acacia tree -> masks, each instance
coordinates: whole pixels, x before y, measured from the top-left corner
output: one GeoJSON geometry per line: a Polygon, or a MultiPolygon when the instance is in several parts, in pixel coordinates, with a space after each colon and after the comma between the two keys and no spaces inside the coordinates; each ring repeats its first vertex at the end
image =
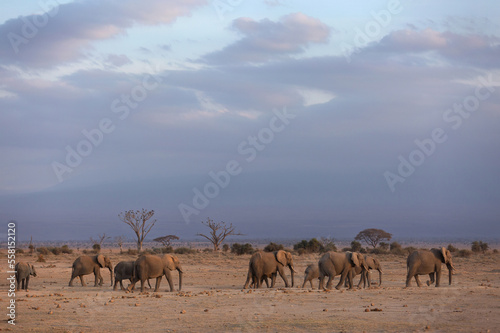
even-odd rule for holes
{"type": "Polygon", "coordinates": [[[116,244],[119,246],[120,250],[120,254],[124,253],[123,252],[122,248],[124,240],[125,240],[124,236],[116,236],[115,239],[116,244]]]}
{"type": "Polygon", "coordinates": [[[355,236],[355,240],[359,240],[363,241],[367,244],[373,246],[371,247],[376,248],[380,241],[385,240],[389,241],[392,237],[392,234],[380,229],[375,229],[371,228],[373,229],[366,229],[358,233],[356,237],[355,236]]]}
{"type": "Polygon", "coordinates": [[[165,247],[169,247],[172,240],[178,240],[179,238],[178,236],[174,235],[168,235],[164,236],[153,239],[153,241],[159,242],[165,247]]]}
{"type": "Polygon", "coordinates": [[[148,221],[154,216],[154,210],[147,211],[143,208],[141,211],[137,210],[137,211],[130,210],[118,214],[119,219],[124,223],[130,226],[136,235],[137,239],[137,248],[140,253],[143,249],[142,245],[145,238],[155,224],[157,220],[148,221]]]}
{"type": "Polygon", "coordinates": [[[98,235],[98,239],[94,239],[91,237],[90,236],[90,240],[93,245],[92,248],[98,252],[100,252],[101,247],[105,240],[109,239],[111,237],[107,237],[105,233],[101,235],[98,235]]]}
{"type": "Polygon", "coordinates": [[[207,221],[201,223],[206,226],[210,229],[210,233],[207,235],[200,233],[196,234],[205,238],[211,242],[215,251],[218,251],[220,246],[226,237],[232,235],[237,236],[242,234],[235,231],[235,227],[234,227],[231,222],[228,226],[224,221],[219,222],[215,222],[209,218],[207,218],[207,221]]]}

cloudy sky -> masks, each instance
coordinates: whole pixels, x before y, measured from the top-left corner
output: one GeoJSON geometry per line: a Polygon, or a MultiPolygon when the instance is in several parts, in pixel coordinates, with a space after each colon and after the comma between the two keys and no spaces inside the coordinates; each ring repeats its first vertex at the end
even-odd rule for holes
{"type": "Polygon", "coordinates": [[[157,222],[150,238],[172,233],[188,239],[204,229],[200,221],[209,218],[232,223],[248,237],[305,238],[327,236],[347,239],[366,227],[383,228],[398,237],[497,237],[500,230],[500,16],[497,1],[358,1],[354,4],[335,1],[242,0],[138,1],[87,1],[29,0],[1,5],[0,23],[0,220],[17,220],[19,239],[87,239],[100,234],[134,236],[116,215],[128,209],[154,209],[157,222]]]}

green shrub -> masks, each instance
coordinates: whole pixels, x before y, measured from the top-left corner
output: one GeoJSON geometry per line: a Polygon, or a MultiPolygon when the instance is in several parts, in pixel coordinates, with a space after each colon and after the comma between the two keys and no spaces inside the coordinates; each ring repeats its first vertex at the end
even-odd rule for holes
{"type": "Polygon", "coordinates": [[[460,249],[462,250],[458,250],[458,252],[454,255],[457,257],[470,257],[472,255],[472,251],[465,249],[460,249]]]}
{"type": "Polygon", "coordinates": [[[499,253],[498,249],[494,249],[493,252],[494,254],[498,254],[499,253]]]}
{"type": "Polygon", "coordinates": [[[278,244],[271,242],[265,247],[264,246],[264,251],[267,252],[274,252],[279,250],[283,250],[284,248],[285,247],[281,244],[278,244]]]}
{"type": "Polygon", "coordinates": [[[473,241],[472,244],[471,248],[472,252],[480,252],[485,253],[489,248],[489,244],[481,241],[473,241]]]}
{"type": "Polygon", "coordinates": [[[48,255],[50,253],[49,249],[48,249],[45,247],[39,247],[41,248],[37,248],[37,252],[43,255],[48,255]]]}
{"type": "Polygon", "coordinates": [[[51,252],[55,255],[59,255],[63,252],[62,251],[60,248],[56,247],[53,247],[49,248],[50,251],[51,252]]]}
{"type": "Polygon", "coordinates": [[[384,242],[380,242],[379,245],[379,249],[385,252],[389,250],[389,245],[390,247],[389,243],[384,242]]]}
{"type": "Polygon", "coordinates": [[[174,250],[175,255],[176,254],[192,254],[198,252],[194,249],[193,249],[185,247],[180,247],[174,250]]]}
{"type": "MultiPolygon", "coordinates": [[[[388,251],[380,247],[374,249],[371,249],[369,252],[372,254],[387,254],[388,252],[388,251]]],[[[362,253],[365,253],[361,251],[359,251],[362,253]]]]}
{"type": "Polygon", "coordinates": [[[222,248],[223,253],[224,252],[228,252],[230,249],[229,245],[228,244],[224,244],[222,248]]]}
{"type": "Polygon", "coordinates": [[[154,248],[153,246],[152,252],[155,254],[162,254],[173,253],[174,251],[172,246],[166,246],[168,247],[154,248]]]}
{"type": "Polygon", "coordinates": [[[452,253],[458,252],[459,250],[459,249],[455,247],[451,244],[450,243],[447,247],[448,250],[452,253]]]}
{"type": "Polygon", "coordinates": [[[354,241],[351,242],[351,246],[350,250],[354,252],[361,252],[362,246],[360,242],[354,240],[354,241]]]}
{"type": "Polygon", "coordinates": [[[61,248],[62,253],[65,254],[72,254],[73,252],[73,250],[68,247],[70,246],[66,245],[63,245],[61,248]]]}
{"type": "Polygon", "coordinates": [[[93,244],[92,248],[95,252],[99,252],[101,249],[101,245],[97,243],[93,244]]]}
{"type": "Polygon", "coordinates": [[[138,253],[139,252],[135,249],[131,249],[129,248],[127,252],[128,255],[137,255],[138,253]]]}
{"type": "Polygon", "coordinates": [[[296,252],[297,250],[300,256],[300,254],[309,253],[319,253],[324,252],[324,247],[316,238],[312,238],[312,239],[308,241],[306,240],[302,240],[301,242],[297,243],[293,247],[296,252]]]}
{"type": "Polygon", "coordinates": [[[254,251],[254,250],[251,244],[247,243],[245,244],[233,243],[231,247],[231,253],[234,253],[238,255],[248,254],[252,254],[254,251]]]}
{"type": "Polygon", "coordinates": [[[406,255],[408,255],[412,253],[417,250],[417,248],[410,246],[408,247],[406,247],[403,249],[406,255]]]}

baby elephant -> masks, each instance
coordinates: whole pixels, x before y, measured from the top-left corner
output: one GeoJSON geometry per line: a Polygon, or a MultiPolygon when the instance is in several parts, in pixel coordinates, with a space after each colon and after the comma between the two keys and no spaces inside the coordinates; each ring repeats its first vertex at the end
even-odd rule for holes
{"type": "MultiPolygon", "coordinates": [[[[116,290],[118,282],[120,283],[121,290],[125,290],[122,281],[123,280],[129,279],[132,284],[133,282],[133,273],[135,261],[121,261],[115,266],[114,271],[114,278],[115,276],[114,286],[113,290],[116,290]]],[[[148,279],[148,285],[151,290],[151,286],[148,279]]]]}
{"type": "Polygon", "coordinates": [[[18,262],[15,267],[16,272],[17,290],[19,290],[20,285],[22,290],[23,289],[27,291],[28,291],[28,286],[30,278],[31,275],[35,277],[37,276],[35,268],[32,264],[30,264],[22,262],[18,262]]]}
{"type": "Polygon", "coordinates": [[[304,281],[302,287],[303,289],[308,281],[309,281],[312,289],[313,287],[314,289],[312,281],[315,279],[319,279],[319,269],[318,264],[311,264],[306,268],[305,273],[304,281]]]}

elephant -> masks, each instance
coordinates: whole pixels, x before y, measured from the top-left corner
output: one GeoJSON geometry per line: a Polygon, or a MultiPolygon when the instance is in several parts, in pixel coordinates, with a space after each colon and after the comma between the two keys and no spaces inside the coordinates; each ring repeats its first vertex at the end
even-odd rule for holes
{"type": "Polygon", "coordinates": [[[305,271],[304,281],[303,282],[302,287],[303,289],[308,281],[309,281],[312,289],[313,287],[314,289],[312,281],[315,279],[319,279],[319,268],[317,262],[316,264],[312,264],[308,265],[305,271]]]}
{"type": "Polygon", "coordinates": [[[100,273],[100,269],[105,267],[109,269],[111,277],[111,286],[113,286],[113,266],[109,258],[101,254],[92,257],[88,256],[81,256],[77,258],[74,262],[72,266],[72,272],[70,281],[68,286],[71,286],[74,279],[78,276],[80,279],[82,286],[86,286],[85,281],[84,283],[83,275],[94,273],[95,277],[95,282],[94,286],[102,286],[103,282],[103,278],[100,273]]]}
{"type": "Polygon", "coordinates": [[[271,288],[273,288],[275,284],[277,273],[279,273],[287,288],[289,285],[286,277],[284,268],[289,267],[291,274],[291,286],[294,287],[294,273],[296,273],[293,264],[293,258],[291,253],[283,250],[272,252],[259,251],[252,255],[249,264],[247,279],[243,288],[246,289],[249,285],[251,279],[254,285],[254,288],[260,288],[265,277],[271,277],[271,288]]]}
{"type": "MultiPolygon", "coordinates": [[[[357,287],[360,288],[362,282],[363,284],[363,288],[365,288],[368,282],[368,287],[371,287],[371,274],[370,270],[373,269],[377,270],[379,273],[379,286],[382,282],[382,276],[383,272],[379,260],[371,256],[365,255],[364,258],[366,264],[369,270],[364,270],[360,267],[355,267],[353,271],[353,278],[357,275],[362,274],[357,287]]],[[[349,278],[349,275],[345,285],[347,288],[349,278]]]]}
{"type": "Polygon", "coordinates": [[[154,291],[157,292],[160,286],[162,276],[165,275],[170,287],[171,293],[174,289],[173,280],[170,272],[177,269],[179,276],[179,292],[182,287],[182,282],[183,270],[177,257],[167,254],[165,254],[161,257],[154,255],[144,255],[137,259],[134,264],[132,284],[127,287],[130,292],[138,281],[141,281],[141,292],[144,292],[144,282],[151,278],[156,278],[156,283],[154,291]]]}
{"type": "Polygon", "coordinates": [[[361,253],[353,252],[337,253],[339,252],[330,251],[323,255],[318,262],[319,272],[319,289],[323,289],[325,275],[329,277],[326,287],[326,289],[330,289],[335,276],[341,275],[340,281],[335,288],[338,290],[344,283],[349,274],[349,289],[352,289],[353,272],[355,267],[359,267],[363,270],[369,270],[361,253]]]}
{"type": "Polygon", "coordinates": [[[447,266],[449,273],[449,283],[451,286],[452,280],[452,276],[455,269],[452,262],[452,257],[450,251],[443,247],[440,249],[433,248],[430,250],[416,250],[409,255],[407,259],[407,268],[406,287],[410,287],[411,279],[414,277],[418,287],[422,286],[417,275],[429,275],[432,282],[427,284],[429,285],[435,281],[435,286],[439,288],[441,275],[441,265],[443,262],[447,266]],[[435,279],[433,278],[435,273],[435,279]]]}
{"type": "Polygon", "coordinates": [[[27,291],[28,291],[28,286],[30,278],[30,276],[32,276],[36,277],[37,275],[34,265],[28,263],[22,262],[18,262],[15,266],[15,271],[16,271],[15,275],[17,283],[17,287],[16,290],[23,289],[27,291]]]}
{"type": "MultiPolygon", "coordinates": [[[[113,290],[116,290],[118,282],[120,283],[121,290],[125,290],[124,286],[123,285],[122,280],[129,279],[132,284],[132,282],[134,265],[135,261],[120,261],[114,268],[114,277],[115,279],[114,286],[113,290]]],[[[149,280],[147,280],[148,282],[149,287],[151,290],[151,286],[149,280]]]]}

